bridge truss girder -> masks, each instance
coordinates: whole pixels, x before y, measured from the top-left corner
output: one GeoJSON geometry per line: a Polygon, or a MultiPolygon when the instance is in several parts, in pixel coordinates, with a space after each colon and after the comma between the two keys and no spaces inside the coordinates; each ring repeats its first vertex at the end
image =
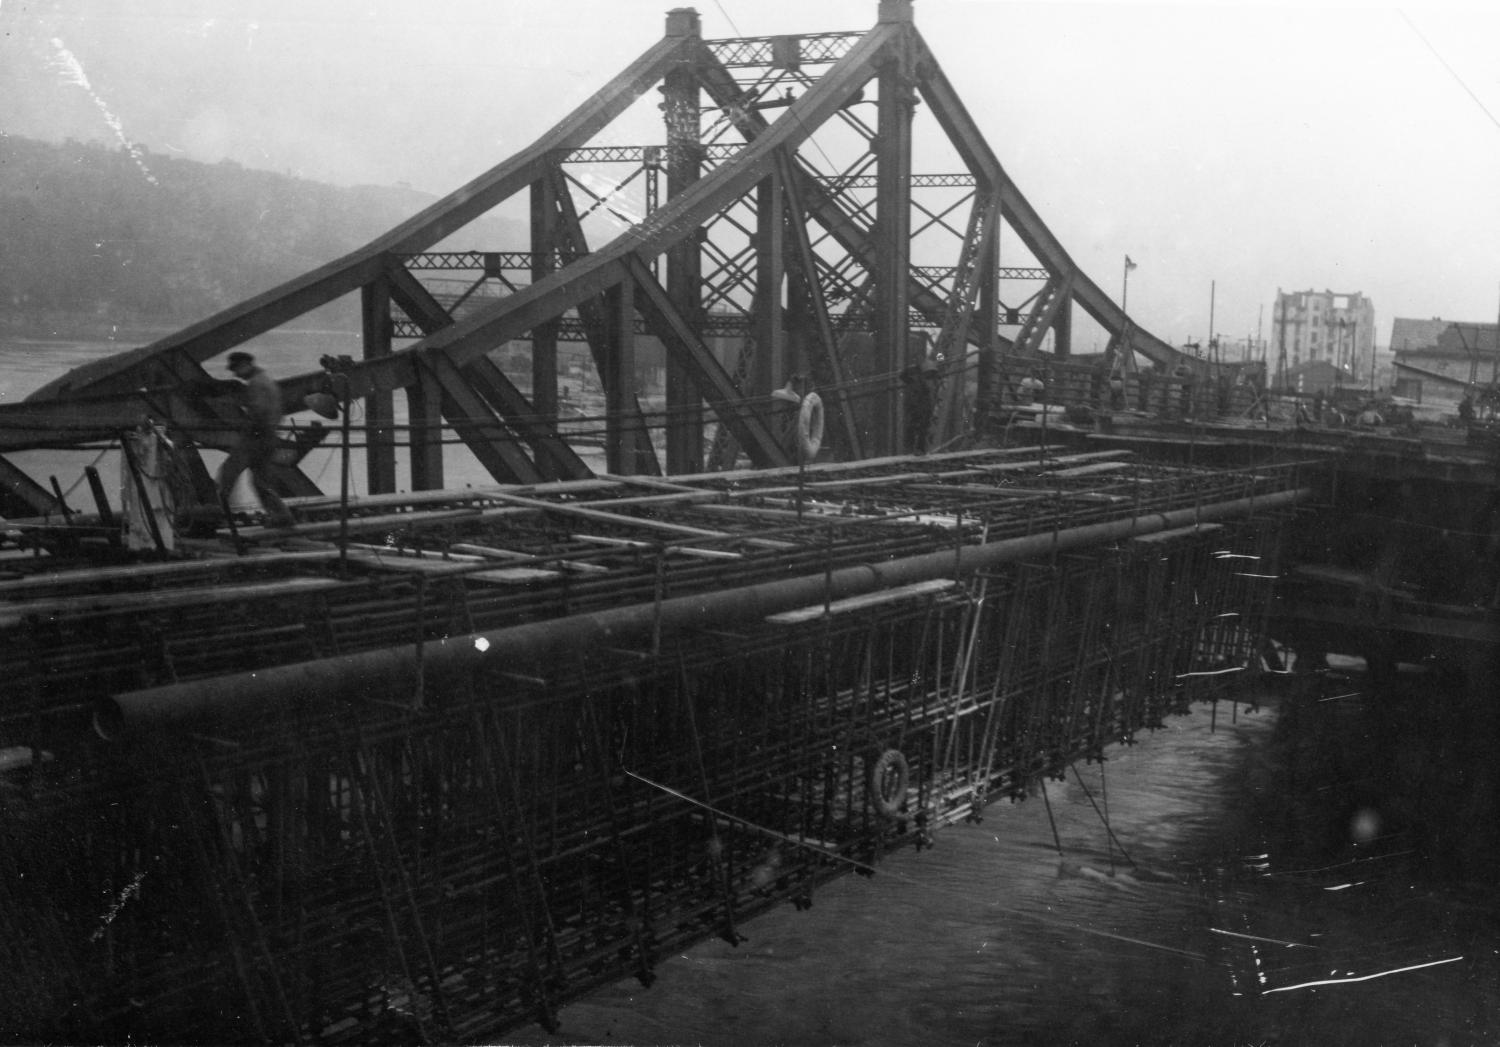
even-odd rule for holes
{"type": "MultiPolygon", "coordinates": [[[[342,368],[349,396],[365,400],[367,481],[371,493],[395,489],[398,434],[393,393],[406,391],[412,488],[442,485],[441,431],[452,428],[497,482],[585,476],[591,471],[558,423],[558,343],[583,337],[604,391],[606,470],[619,474],[697,471],[703,467],[709,414],[718,428],[712,465],[727,468],[742,452],[754,466],[788,465],[796,452],[769,422],[771,393],[799,374],[824,395],[834,453],[844,457],[906,452],[902,371],[926,355],[912,328],[936,331],[948,393],[938,414],[940,439],[954,436],[975,378],[981,411],[996,353],[1042,351],[1069,352],[1072,305],[1079,304],[1120,344],[1168,366],[1195,362],[1141,330],[1076,266],[1007,176],[912,23],[910,0],[882,0],[878,24],[866,33],[706,42],[693,11],[669,12],[665,36],[535,143],[357,251],[155,342],[77,369],[0,415],[0,451],[111,436],[148,414],[186,431],[200,447],[224,447],[227,418],[188,404],[172,390],[205,377],[203,363],[345,295],[360,293],[364,357],[342,368]],[[523,192],[529,195],[530,250],[429,253],[478,217],[523,192]],[[658,85],[668,125],[666,147],[593,147],[590,140],[658,85]],[[646,189],[646,214],[635,216],[566,168],[579,163],[634,163],[646,189]],[[967,171],[949,175],[912,174],[912,123],[918,106],[930,112],[967,171]],[[649,416],[637,396],[640,331],[661,340],[667,362],[665,411],[649,416]],[[844,171],[824,171],[802,147],[824,130],[853,136],[858,147],[844,171]],[[524,339],[532,346],[531,391],[520,389],[487,354],[524,339]],[[1017,280],[1043,283],[1016,336],[999,330],[1020,311],[1004,304],[1003,288],[1017,280]],[[952,265],[914,264],[912,243],[921,237],[950,236],[952,265]],[[434,291],[431,272],[470,265],[481,275],[456,296],[434,291]],[[606,212],[629,223],[608,241],[590,248],[584,222],[606,212]],[[1000,266],[1001,235],[1017,238],[1037,264],[1000,266]],[[712,330],[742,332],[737,353],[710,344],[712,330]],[[872,126],[857,109],[873,86],[877,116],[872,126]]],[[[281,381],[287,411],[301,411],[304,395],[327,387],[327,372],[313,371],[281,381]]],[[[312,481],[290,469],[281,481],[288,493],[305,493],[312,481]]]]}

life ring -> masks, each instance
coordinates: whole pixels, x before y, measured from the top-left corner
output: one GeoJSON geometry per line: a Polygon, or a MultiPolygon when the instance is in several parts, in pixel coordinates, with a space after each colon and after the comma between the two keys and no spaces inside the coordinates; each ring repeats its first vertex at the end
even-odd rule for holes
{"type": "Polygon", "coordinates": [[[822,400],[816,392],[810,392],[803,397],[800,404],[797,423],[797,439],[802,461],[810,461],[816,457],[821,447],[824,431],[824,412],[822,400]]]}
{"type": "Polygon", "coordinates": [[[897,817],[906,794],[909,775],[909,765],[903,753],[896,749],[887,749],[874,759],[868,762],[867,790],[871,805],[880,815],[889,818],[897,817]]]}

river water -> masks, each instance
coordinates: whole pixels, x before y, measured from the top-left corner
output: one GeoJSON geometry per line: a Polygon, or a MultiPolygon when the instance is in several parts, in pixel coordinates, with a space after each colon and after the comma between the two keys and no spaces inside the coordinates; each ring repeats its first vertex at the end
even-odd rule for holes
{"type": "Polygon", "coordinates": [[[706,942],[663,963],[650,990],[628,979],[563,1009],[557,1035],[532,1026],[503,1038],[513,1044],[882,1045],[1360,1045],[1474,1045],[1500,1042],[1500,911],[1491,884],[1443,871],[1400,813],[1400,802],[1373,789],[1359,756],[1368,742],[1354,679],[1268,698],[1264,705],[1204,707],[1109,753],[1105,764],[1082,765],[1025,802],[992,806],[981,824],[943,828],[933,850],[892,854],[873,877],[848,876],[821,889],[810,912],[784,906],[740,927],[745,943],[706,942]]]}

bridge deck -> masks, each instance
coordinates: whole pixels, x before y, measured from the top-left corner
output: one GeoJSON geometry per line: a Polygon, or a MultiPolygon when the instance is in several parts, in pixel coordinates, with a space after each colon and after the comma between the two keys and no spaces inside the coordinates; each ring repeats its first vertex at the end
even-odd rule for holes
{"type": "Polygon", "coordinates": [[[1148,464],[1127,455],[1022,448],[683,479],[613,479],[360,499],[344,524],[337,500],[303,500],[296,528],[198,540],[193,561],[65,570],[43,558],[7,561],[16,576],[0,583],[0,669],[9,679],[0,723],[0,938],[28,955],[0,969],[0,988],[34,1008],[31,1027],[80,1037],[223,1038],[231,1011],[272,1038],[360,1042],[476,1037],[554,1015],[558,1003],[632,972],[649,981],[658,956],[709,934],[735,938],[739,921],[784,899],[807,905],[817,886],[1009,796],[1200,699],[1217,696],[1258,659],[1280,526],[1301,493],[1294,470],[1234,472],[1148,464]],[[105,920],[100,899],[126,898],[105,920]]]}

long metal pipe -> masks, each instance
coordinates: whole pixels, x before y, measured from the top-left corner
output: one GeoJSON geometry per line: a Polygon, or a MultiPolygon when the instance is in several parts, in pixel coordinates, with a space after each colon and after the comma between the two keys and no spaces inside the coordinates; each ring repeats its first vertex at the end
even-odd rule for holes
{"type": "MultiPolygon", "coordinates": [[[[689,595],[422,643],[419,667],[429,688],[480,671],[546,673],[548,666],[574,664],[590,652],[650,641],[654,629],[666,632],[703,627],[723,628],[785,611],[934,578],[964,576],[994,566],[1193,525],[1281,508],[1311,498],[1313,490],[1300,488],[948,550],[724,590],[689,595]]],[[[411,694],[419,664],[417,645],[412,644],[115,694],[97,701],[93,723],[100,736],[110,740],[135,729],[191,724],[202,729],[214,723],[286,708],[411,694]]]]}

